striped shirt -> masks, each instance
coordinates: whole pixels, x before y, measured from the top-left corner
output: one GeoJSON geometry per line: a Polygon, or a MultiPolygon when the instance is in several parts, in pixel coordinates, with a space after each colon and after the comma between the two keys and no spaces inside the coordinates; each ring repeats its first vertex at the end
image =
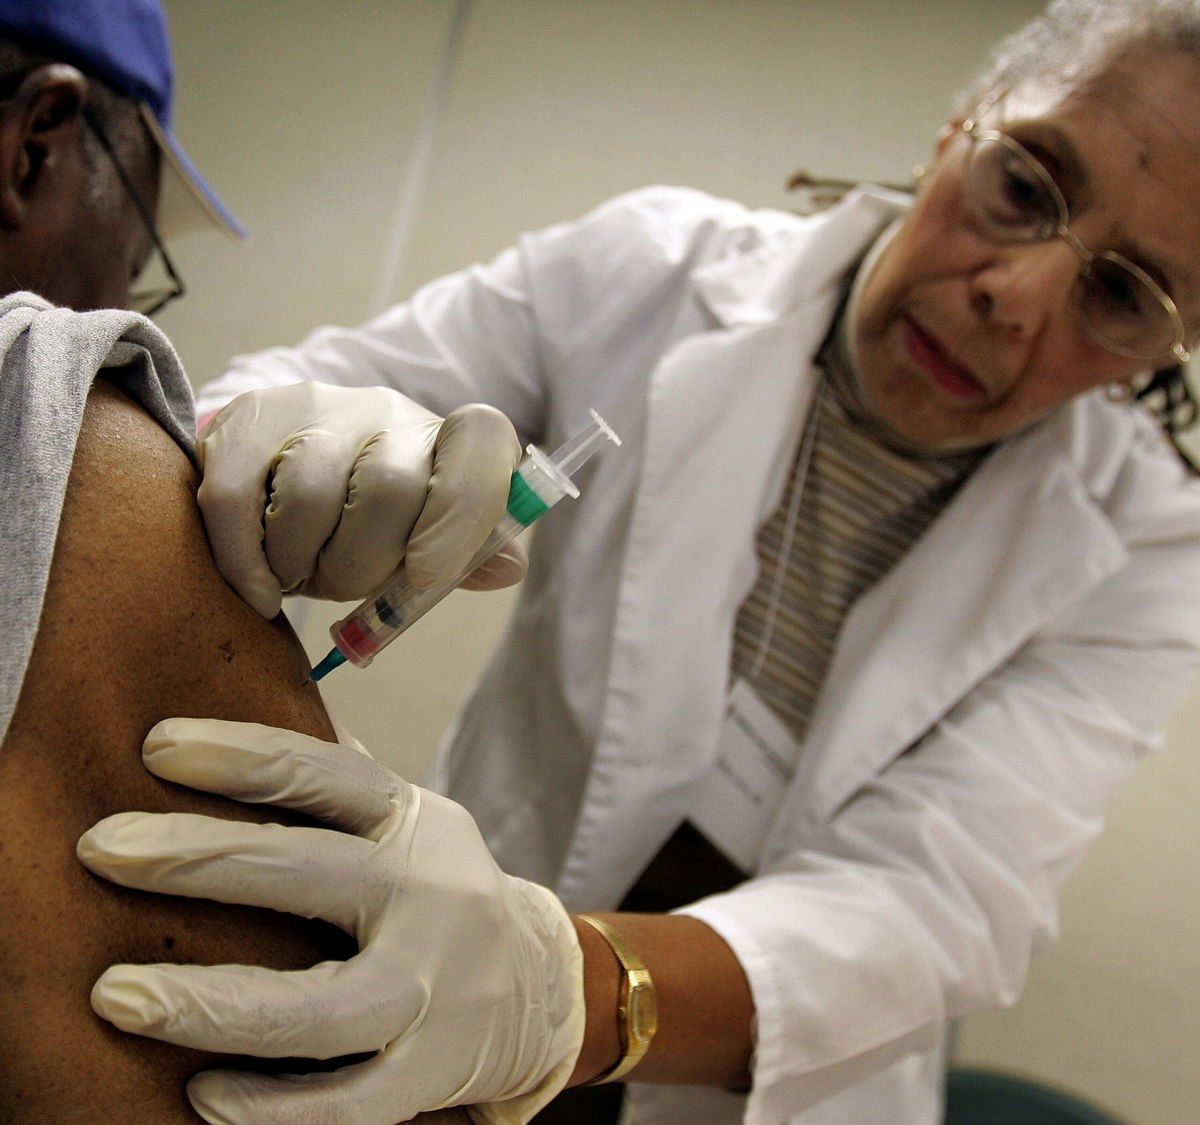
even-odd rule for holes
{"type": "Polygon", "coordinates": [[[734,676],[747,679],[764,702],[802,739],[846,613],[858,597],[893,566],[940,512],[987,451],[979,450],[939,457],[916,456],[893,449],[853,419],[849,367],[840,348],[829,345],[818,359],[819,387],[791,481],[775,513],[764,523],[757,537],[758,578],[737,619],[732,667],[734,676]],[[788,536],[789,510],[798,502],[792,534],[788,536]]]}

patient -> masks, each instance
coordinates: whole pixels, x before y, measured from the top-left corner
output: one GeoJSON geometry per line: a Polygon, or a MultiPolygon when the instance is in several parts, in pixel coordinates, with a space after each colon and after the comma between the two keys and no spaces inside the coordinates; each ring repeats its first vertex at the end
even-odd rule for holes
{"type": "MultiPolygon", "coordinates": [[[[74,840],[98,817],[125,808],[173,810],[215,808],[222,802],[158,782],[141,767],[138,750],[144,733],[161,717],[179,713],[259,720],[332,737],[317,692],[305,683],[308,663],[282,619],[266,624],[224,585],[211,564],[192,497],[196,476],[181,449],[140,408],[102,380],[90,395],[71,475],[40,629],[22,692],[0,754],[0,900],[5,903],[0,959],[0,1025],[6,1029],[0,1060],[0,1121],[17,1125],[197,1122],[182,1093],[184,1079],[208,1060],[195,1053],[121,1034],[92,1014],[86,998],[94,979],[114,960],[266,961],[281,967],[302,967],[326,955],[345,956],[342,936],[276,914],[137,894],[90,877],[74,859],[74,840]]],[[[247,807],[228,805],[223,814],[246,816],[247,807]]],[[[421,1120],[465,1121],[449,1113],[421,1120]]]]}
{"type": "MultiPolygon", "coordinates": [[[[87,997],[95,978],[115,960],[253,961],[294,968],[353,953],[345,936],[320,924],[254,910],[135,894],[91,877],[74,859],[75,840],[97,817],[128,808],[207,811],[253,819],[254,810],[169,786],[143,771],[138,750],[156,720],[178,714],[262,721],[331,738],[332,732],[300,647],[282,619],[267,624],[224,585],[211,562],[193,499],[197,476],[190,458],[190,397],[170,349],[148,323],[123,312],[67,313],[26,294],[0,301],[0,606],[4,626],[0,657],[0,961],[0,1121],[8,1125],[167,1125],[198,1122],[183,1093],[184,1078],[211,1060],[198,1053],[123,1035],[92,1014],[87,997]]],[[[151,249],[160,155],[134,105],[68,63],[29,55],[14,74],[11,63],[23,54],[8,44],[0,49],[0,200],[0,262],[5,290],[35,290],[50,302],[82,310],[122,304],[151,249]]],[[[85,5],[22,5],[3,0],[0,23],[27,8],[82,10],[85,5]]],[[[420,1117],[425,1124],[467,1121],[461,1110],[420,1117]]],[[[105,18],[125,4],[104,0],[105,18]]]]}
{"type": "Polygon", "coordinates": [[[111,386],[100,381],[91,395],[73,466],[42,621],[19,700],[0,754],[0,898],[5,904],[0,960],[0,1024],[7,1030],[0,1060],[0,1121],[33,1123],[195,1121],[182,1092],[184,1078],[207,1060],[121,1035],[91,1013],[87,998],[93,981],[113,959],[236,961],[264,955],[281,966],[300,967],[328,955],[346,955],[345,943],[293,919],[183,901],[158,903],[91,878],[74,860],[74,839],[98,817],[125,807],[179,809],[196,807],[198,797],[155,780],[140,767],[139,745],[154,721],[172,714],[208,714],[269,721],[329,737],[330,727],[314,691],[301,686],[308,666],[286,626],[255,621],[215,574],[192,502],[194,474],[185,455],[155,422],[111,386]]]}

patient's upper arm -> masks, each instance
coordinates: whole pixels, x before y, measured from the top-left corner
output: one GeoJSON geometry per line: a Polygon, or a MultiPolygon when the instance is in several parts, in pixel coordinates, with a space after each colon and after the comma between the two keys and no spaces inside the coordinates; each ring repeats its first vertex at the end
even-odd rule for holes
{"type": "Polygon", "coordinates": [[[182,1093],[182,1078],[209,1060],[205,1056],[118,1033],[93,1015],[87,999],[92,982],[112,961],[252,961],[293,968],[348,951],[329,930],[285,916],[140,894],[99,881],[77,864],[73,848],[80,833],[103,815],[126,809],[187,809],[266,819],[250,810],[162,783],[143,771],[139,754],[142,737],[158,719],[178,714],[258,721],[333,737],[316,688],[306,682],[308,661],[285,623],[265,623],[233,594],[213,568],[193,499],[195,474],[181,451],[144,413],[102,383],[91,398],[74,465],[38,639],[16,713],[0,754],[0,1036],[0,1121],[24,1125],[197,1122],[182,1093]]]}

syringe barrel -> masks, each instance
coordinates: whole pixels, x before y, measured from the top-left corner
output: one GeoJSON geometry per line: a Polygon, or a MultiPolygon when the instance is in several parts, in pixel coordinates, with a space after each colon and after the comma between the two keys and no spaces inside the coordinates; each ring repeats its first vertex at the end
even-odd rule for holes
{"type": "Polygon", "coordinates": [[[619,444],[619,439],[594,410],[592,425],[579,433],[550,457],[531,443],[511,479],[506,514],[465,567],[453,579],[437,587],[423,590],[410,584],[402,566],[385,585],[329,630],[336,647],[355,665],[365,668],[377,653],[419,619],[466,579],[471,573],[513,539],[564,496],[578,497],[579,491],[568,474],[583,464],[603,439],[619,444]]]}
{"type": "Polygon", "coordinates": [[[336,647],[342,651],[349,661],[360,667],[366,667],[378,652],[418,620],[458,586],[475,569],[523,531],[526,525],[506,515],[464,569],[451,580],[437,587],[419,588],[410,583],[402,568],[382,587],[347,616],[330,626],[330,634],[336,647]]]}

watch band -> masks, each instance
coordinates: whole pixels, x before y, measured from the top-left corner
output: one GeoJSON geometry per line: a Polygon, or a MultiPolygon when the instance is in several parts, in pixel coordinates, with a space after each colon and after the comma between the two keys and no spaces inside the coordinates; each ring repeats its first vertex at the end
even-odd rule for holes
{"type": "Polygon", "coordinates": [[[623,970],[617,1005],[618,1038],[621,1056],[613,1067],[584,1084],[589,1086],[618,1080],[635,1067],[646,1054],[657,1028],[658,1019],[656,990],[649,971],[620,935],[604,922],[588,914],[577,914],[576,917],[598,931],[608,944],[623,970]]]}

